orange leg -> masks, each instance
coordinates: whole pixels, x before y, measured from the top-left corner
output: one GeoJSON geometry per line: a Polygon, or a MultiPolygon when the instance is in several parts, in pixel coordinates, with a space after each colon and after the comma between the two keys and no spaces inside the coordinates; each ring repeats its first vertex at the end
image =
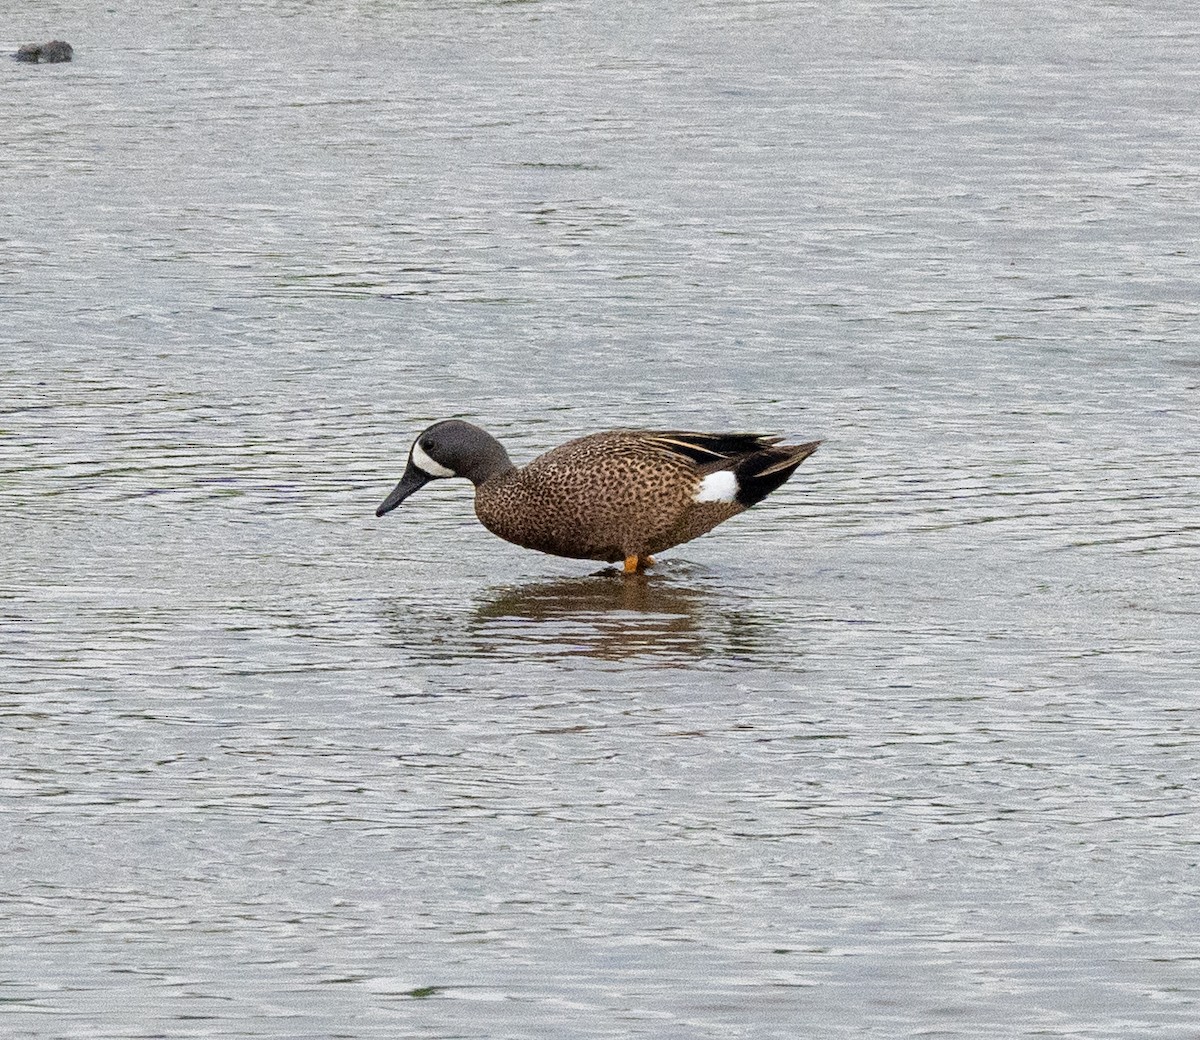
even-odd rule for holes
{"type": "Polygon", "coordinates": [[[649,556],[640,556],[635,554],[626,557],[624,561],[624,574],[631,574],[643,571],[648,567],[653,566],[654,562],[653,558],[649,556]]]}

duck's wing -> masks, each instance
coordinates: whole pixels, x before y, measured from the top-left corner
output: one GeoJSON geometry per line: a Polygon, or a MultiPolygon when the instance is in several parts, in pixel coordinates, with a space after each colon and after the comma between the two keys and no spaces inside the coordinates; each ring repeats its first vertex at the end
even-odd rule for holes
{"type": "Polygon", "coordinates": [[[783,438],[746,434],[705,434],[668,432],[647,435],[657,448],[669,450],[690,460],[695,467],[696,475],[708,478],[724,471],[734,478],[709,490],[703,501],[734,501],[744,508],[757,503],[784,483],[805,459],[815,451],[821,442],[815,441],[797,445],[780,443],[783,438]]]}
{"type": "Polygon", "coordinates": [[[727,460],[735,460],[764,450],[780,442],[781,437],[746,433],[711,433],[687,431],[641,431],[638,435],[649,444],[685,457],[700,466],[727,460]]]}

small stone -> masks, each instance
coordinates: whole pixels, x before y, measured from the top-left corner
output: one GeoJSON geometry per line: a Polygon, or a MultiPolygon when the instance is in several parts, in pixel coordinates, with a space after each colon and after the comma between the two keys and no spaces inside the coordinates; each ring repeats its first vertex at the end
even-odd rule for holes
{"type": "Polygon", "coordinates": [[[21,46],[13,56],[17,61],[33,63],[59,63],[72,61],[73,55],[73,47],[68,43],[61,40],[53,40],[43,44],[26,44],[21,46]]]}

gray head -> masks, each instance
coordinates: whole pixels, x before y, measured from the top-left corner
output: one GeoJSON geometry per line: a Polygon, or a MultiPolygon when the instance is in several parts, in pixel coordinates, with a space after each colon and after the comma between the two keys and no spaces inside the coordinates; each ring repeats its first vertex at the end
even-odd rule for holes
{"type": "Polygon", "coordinates": [[[470,479],[476,485],[513,467],[503,446],[481,428],[460,420],[445,420],[429,427],[418,436],[410,450],[407,465],[401,480],[376,511],[376,516],[381,516],[398,506],[410,495],[433,479],[455,477],[470,479]]]}

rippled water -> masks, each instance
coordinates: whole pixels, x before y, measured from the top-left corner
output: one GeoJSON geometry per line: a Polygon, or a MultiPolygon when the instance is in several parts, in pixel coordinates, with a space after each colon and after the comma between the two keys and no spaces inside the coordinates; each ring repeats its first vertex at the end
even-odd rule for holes
{"type": "Polygon", "coordinates": [[[0,481],[2,686],[0,1016],[9,1037],[602,1037],[1197,1037],[1200,451],[1197,441],[1200,33],[1185,3],[985,6],[944,3],[216,3],[183,10],[152,0],[140,7],[32,3],[7,22],[8,47],[58,35],[76,46],[71,66],[0,65],[0,481]],[[522,460],[580,433],[622,424],[750,428],[827,441],[779,494],[635,580],[508,547],[476,525],[466,485],[447,481],[376,521],[414,432],[448,414],[480,421],[522,460]]]}

